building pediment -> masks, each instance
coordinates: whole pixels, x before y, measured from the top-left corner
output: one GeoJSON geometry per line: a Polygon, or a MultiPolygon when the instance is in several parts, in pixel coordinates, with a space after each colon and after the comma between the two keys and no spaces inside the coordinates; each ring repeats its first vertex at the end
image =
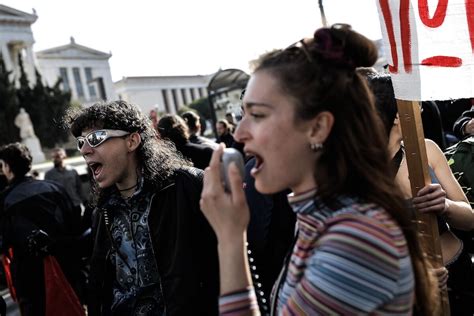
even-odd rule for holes
{"type": "Polygon", "coordinates": [[[85,46],[80,45],[75,42],[73,38],[71,38],[71,43],[65,45],[44,50],[35,53],[38,59],[93,59],[108,60],[111,56],[111,54],[102,52],[85,46]]]}
{"type": "Polygon", "coordinates": [[[37,17],[37,16],[33,9],[33,14],[31,14],[0,4],[0,22],[3,23],[17,23],[28,24],[30,25],[36,21],[37,17]]]}

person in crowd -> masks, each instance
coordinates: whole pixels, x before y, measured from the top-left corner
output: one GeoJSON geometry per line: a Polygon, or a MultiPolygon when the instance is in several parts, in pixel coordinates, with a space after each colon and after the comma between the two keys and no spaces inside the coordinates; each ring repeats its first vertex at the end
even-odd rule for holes
{"type": "Polygon", "coordinates": [[[225,118],[227,121],[229,125],[230,132],[233,133],[234,133],[235,129],[237,125],[237,123],[235,118],[235,114],[231,112],[227,112],[229,113],[226,113],[225,118]]]}
{"type": "Polygon", "coordinates": [[[61,184],[65,188],[73,203],[75,211],[80,219],[82,214],[82,210],[81,205],[86,199],[84,194],[82,188],[81,180],[76,170],[66,165],[64,160],[67,158],[66,151],[62,148],[53,148],[51,155],[53,161],[54,167],[46,172],[44,178],[47,180],[55,181],[61,184]]]}
{"type": "Polygon", "coordinates": [[[195,111],[189,111],[182,114],[181,116],[186,123],[189,129],[189,142],[197,144],[204,145],[213,149],[217,149],[217,144],[211,140],[205,137],[200,136],[201,132],[201,128],[200,117],[195,111]]]}
{"type": "Polygon", "coordinates": [[[71,286],[75,289],[77,295],[81,287],[79,254],[75,251],[76,245],[75,241],[79,235],[71,201],[64,188],[54,182],[33,179],[26,174],[31,170],[32,157],[30,151],[25,145],[18,143],[13,143],[0,147],[0,159],[2,172],[8,180],[8,186],[2,193],[0,197],[0,237],[2,254],[10,259],[9,270],[21,313],[24,316],[32,315],[37,316],[45,315],[46,309],[46,289],[43,258],[48,255],[54,256],[57,260],[71,286]]]}
{"type": "MultiPolygon", "coordinates": [[[[245,143],[245,152],[256,157],[256,164],[250,172],[255,179],[255,187],[260,193],[269,194],[290,188],[289,202],[296,214],[298,230],[296,243],[274,288],[272,315],[363,314],[411,314],[415,296],[421,314],[428,315],[435,313],[438,297],[436,281],[429,271],[429,265],[420,249],[414,225],[406,211],[403,199],[393,180],[386,176],[389,160],[380,120],[375,110],[372,97],[365,81],[355,70],[358,66],[371,67],[377,59],[377,50],[372,41],[353,31],[346,25],[337,24],[331,27],[317,30],[313,38],[301,40],[287,48],[265,54],[256,62],[254,71],[247,85],[243,103],[245,113],[235,133],[236,140],[245,143]]],[[[204,176],[204,186],[201,198],[201,208],[217,234],[220,265],[221,298],[220,309],[222,315],[259,315],[246,259],[245,244],[249,212],[237,167],[231,165],[229,172],[232,193],[225,193],[220,180],[220,160],[223,150],[222,145],[214,154],[204,176]]]]}
{"type": "Polygon", "coordinates": [[[453,129],[454,135],[460,139],[461,139],[474,135],[474,104],[471,109],[467,111],[463,112],[463,114],[458,118],[454,124],[453,129]]]}
{"type": "Polygon", "coordinates": [[[470,315],[474,313],[472,296],[474,292],[474,282],[470,256],[463,248],[463,244],[450,229],[451,228],[467,231],[474,229],[474,214],[465,195],[450,169],[443,153],[436,143],[426,138],[425,143],[431,180],[430,184],[419,190],[417,196],[412,197],[411,187],[409,179],[407,163],[403,143],[401,128],[397,111],[397,106],[390,75],[369,76],[369,82],[376,99],[376,106],[385,125],[385,130],[388,137],[388,148],[394,170],[395,181],[399,185],[405,199],[412,200],[414,206],[419,212],[437,214],[441,248],[444,262],[449,272],[448,285],[451,313],[453,315],[470,315]]]}
{"type": "Polygon", "coordinates": [[[227,148],[233,147],[232,146],[234,142],[234,138],[231,133],[231,127],[228,122],[228,121],[224,119],[217,121],[216,126],[217,134],[218,136],[216,140],[216,143],[224,143],[227,148]]]}
{"type": "Polygon", "coordinates": [[[150,121],[137,106],[123,101],[97,103],[78,112],[71,112],[66,118],[70,125],[70,130],[77,140],[77,146],[93,174],[96,200],[93,223],[94,247],[91,258],[89,315],[216,315],[219,282],[216,237],[200,211],[199,200],[202,184],[202,172],[189,166],[189,162],[183,159],[170,144],[159,139],[150,121]]]}
{"type": "Polygon", "coordinates": [[[168,114],[160,118],[157,125],[157,129],[162,139],[170,140],[175,145],[177,150],[186,158],[190,160],[196,168],[205,169],[209,164],[213,151],[214,150],[207,146],[191,143],[189,140],[189,133],[188,128],[184,120],[180,116],[168,114]]]}

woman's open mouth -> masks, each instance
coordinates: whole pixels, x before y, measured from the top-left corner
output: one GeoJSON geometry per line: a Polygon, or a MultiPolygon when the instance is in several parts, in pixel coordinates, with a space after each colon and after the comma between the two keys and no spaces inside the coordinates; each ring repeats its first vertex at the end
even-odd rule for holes
{"type": "Polygon", "coordinates": [[[257,154],[254,154],[255,160],[255,164],[253,168],[251,170],[251,175],[255,177],[255,175],[259,173],[262,169],[264,164],[264,161],[262,157],[257,154]]]}

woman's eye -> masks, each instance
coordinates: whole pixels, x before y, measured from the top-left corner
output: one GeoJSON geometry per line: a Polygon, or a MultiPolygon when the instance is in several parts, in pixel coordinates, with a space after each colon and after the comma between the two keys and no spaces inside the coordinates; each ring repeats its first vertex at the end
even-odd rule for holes
{"type": "Polygon", "coordinates": [[[265,117],[265,116],[264,114],[256,113],[250,113],[250,116],[254,118],[259,119],[265,117]]]}

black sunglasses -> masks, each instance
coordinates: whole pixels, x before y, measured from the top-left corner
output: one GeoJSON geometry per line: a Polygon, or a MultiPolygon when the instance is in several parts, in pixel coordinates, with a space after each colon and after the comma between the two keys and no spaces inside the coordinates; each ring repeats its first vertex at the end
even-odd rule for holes
{"type": "Polygon", "coordinates": [[[91,148],[97,147],[106,141],[107,139],[117,137],[122,137],[130,134],[130,132],[119,130],[106,129],[102,129],[91,132],[84,136],[79,136],[76,138],[77,142],[77,147],[80,151],[86,142],[87,142],[91,148]]]}

